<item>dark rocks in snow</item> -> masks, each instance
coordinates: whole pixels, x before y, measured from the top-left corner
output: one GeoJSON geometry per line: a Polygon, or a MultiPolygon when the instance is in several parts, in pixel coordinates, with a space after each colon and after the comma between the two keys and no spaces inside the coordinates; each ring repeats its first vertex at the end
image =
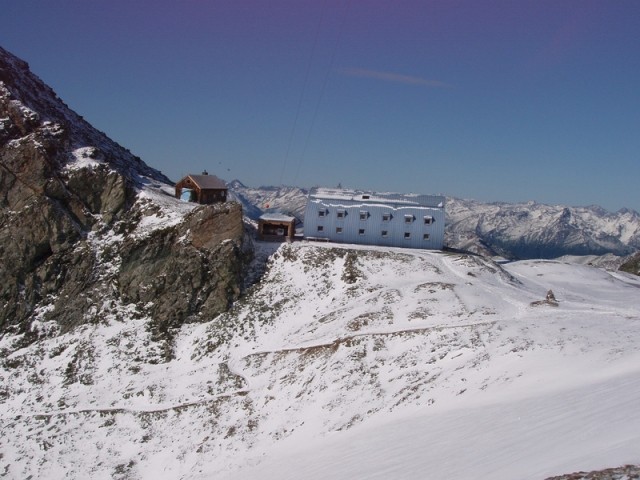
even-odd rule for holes
{"type": "Polygon", "coordinates": [[[184,323],[213,318],[228,309],[232,302],[239,296],[242,277],[243,253],[241,249],[243,234],[242,213],[240,205],[234,203],[218,205],[196,209],[177,226],[168,230],[155,232],[143,240],[132,238],[125,240],[120,250],[121,267],[117,277],[118,292],[124,302],[139,305],[142,312],[151,318],[154,334],[159,337],[184,323]]]}
{"type": "Polygon", "coordinates": [[[640,275],[640,252],[639,252],[629,257],[621,266],[620,270],[625,272],[630,273],[637,275],[640,275]]]}
{"type": "Polygon", "coordinates": [[[594,471],[586,472],[578,472],[557,476],[547,478],[546,480],[625,480],[640,479],[640,466],[636,465],[625,465],[625,466],[594,471]]]}
{"type": "Polygon", "coordinates": [[[124,320],[132,316],[149,317],[159,331],[167,331],[183,322],[211,316],[224,311],[239,292],[240,274],[244,262],[241,206],[235,204],[196,208],[183,219],[141,232],[141,222],[151,215],[161,217],[174,214],[179,202],[161,191],[162,185],[168,186],[170,180],[97,130],[65,105],[50,88],[29,71],[27,64],[0,48],[0,277],[0,337],[7,329],[24,334],[25,343],[35,339],[31,326],[34,321],[55,321],[58,331],[63,333],[87,322],[99,322],[107,319],[124,320]],[[154,196],[170,203],[167,212],[147,197],[154,196]],[[147,188],[155,188],[153,195],[139,196],[147,188]]]}

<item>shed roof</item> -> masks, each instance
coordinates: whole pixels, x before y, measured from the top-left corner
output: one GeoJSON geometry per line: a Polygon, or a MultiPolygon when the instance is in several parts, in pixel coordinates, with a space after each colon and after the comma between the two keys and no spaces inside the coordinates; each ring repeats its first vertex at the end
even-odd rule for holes
{"type": "Polygon", "coordinates": [[[226,183],[215,175],[195,175],[191,174],[184,178],[189,178],[197,185],[202,189],[227,189],[226,183]]]}
{"type": "Polygon", "coordinates": [[[266,213],[260,216],[259,219],[264,221],[285,222],[293,222],[296,220],[295,217],[280,213],[274,213],[266,213]]]}

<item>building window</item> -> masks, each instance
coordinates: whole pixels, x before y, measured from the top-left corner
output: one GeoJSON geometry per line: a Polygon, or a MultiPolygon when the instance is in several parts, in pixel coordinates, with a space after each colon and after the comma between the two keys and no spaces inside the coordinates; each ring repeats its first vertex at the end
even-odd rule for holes
{"type": "Polygon", "coordinates": [[[386,230],[382,230],[381,235],[383,237],[388,237],[388,231],[386,230]]]}
{"type": "Polygon", "coordinates": [[[322,210],[318,211],[318,216],[320,217],[324,217],[326,212],[324,211],[326,210],[322,210]]]}
{"type": "Polygon", "coordinates": [[[432,216],[425,216],[424,219],[424,224],[429,225],[432,223],[433,223],[434,219],[432,216]]]}
{"type": "Polygon", "coordinates": [[[368,212],[366,211],[360,211],[359,216],[360,220],[362,221],[367,220],[368,216],[368,212]]]}
{"type": "Polygon", "coordinates": [[[364,235],[365,233],[365,229],[359,229],[358,234],[360,235],[364,235]]]}
{"type": "Polygon", "coordinates": [[[390,221],[392,217],[390,213],[384,213],[382,216],[382,220],[385,221],[390,221]]]}
{"type": "Polygon", "coordinates": [[[337,218],[344,218],[346,214],[345,210],[338,210],[337,213],[337,218]]]}
{"type": "Polygon", "coordinates": [[[325,228],[321,225],[319,225],[318,227],[317,225],[317,230],[318,232],[322,232],[324,229],[325,228]]]}
{"type": "Polygon", "coordinates": [[[423,240],[425,240],[425,241],[430,239],[430,234],[426,233],[424,234],[423,235],[423,240]]]}
{"type": "Polygon", "coordinates": [[[343,228],[341,227],[336,227],[336,233],[338,234],[342,234],[343,230],[343,228]]]}
{"type": "Polygon", "coordinates": [[[405,215],[404,218],[405,223],[412,223],[414,220],[414,216],[412,215],[405,215]]]}
{"type": "Polygon", "coordinates": [[[407,239],[409,239],[411,237],[411,233],[409,232],[405,232],[404,234],[404,238],[407,239]]]}

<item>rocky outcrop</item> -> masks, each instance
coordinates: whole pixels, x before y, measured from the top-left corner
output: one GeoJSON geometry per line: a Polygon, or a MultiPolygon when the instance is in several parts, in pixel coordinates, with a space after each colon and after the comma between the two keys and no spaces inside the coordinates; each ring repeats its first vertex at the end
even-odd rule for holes
{"type": "Polygon", "coordinates": [[[170,331],[180,324],[214,316],[226,309],[239,293],[242,266],[244,261],[242,211],[238,204],[186,208],[170,195],[170,180],[95,129],[64,105],[51,89],[29,71],[27,64],[0,48],[0,278],[0,336],[8,330],[22,334],[24,344],[35,340],[42,330],[34,327],[34,322],[50,325],[48,332],[64,333],[87,322],[125,321],[130,318],[145,318],[150,329],[164,340],[170,340],[170,331]]]}
{"type": "Polygon", "coordinates": [[[640,252],[633,255],[626,259],[624,263],[620,266],[619,270],[640,276],[640,252]]]}
{"type": "Polygon", "coordinates": [[[154,233],[144,240],[126,239],[120,250],[121,266],[116,277],[118,293],[124,302],[137,305],[139,312],[151,318],[153,331],[158,339],[168,338],[169,331],[183,323],[210,319],[227,310],[240,293],[243,253],[241,248],[243,236],[242,211],[239,204],[233,203],[198,208],[176,227],[154,233]]]}
{"type": "Polygon", "coordinates": [[[557,476],[547,478],[546,480],[623,480],[640,479],[640,466],[636,465],[624,465],[626,466],[586,472],[578,472],[557,476]]]}

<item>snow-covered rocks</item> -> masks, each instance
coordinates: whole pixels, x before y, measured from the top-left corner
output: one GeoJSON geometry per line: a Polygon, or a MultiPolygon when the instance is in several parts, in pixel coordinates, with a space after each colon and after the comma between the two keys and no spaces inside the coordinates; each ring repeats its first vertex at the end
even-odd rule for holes
{"type": "Polygon", "coordinates": [[[182,325],[174,333],[171,360],[165,363],[149,328],[150,318],[111,320],[108,324],[87,326],[61,336],[46,337],[24,349],[12,335],[2,337],[2,449],[10,476],[37,475],[153,478],[425,478],[425,470],[437,478],[542,478],[556,474],[640,462],[639,384],[640,280],[633,276],[559,262],[525,261],[501,266],[478,257],[443,253],[300,243],[282,246],[272,257],[264,278],[228,312],[201,324],[182,325]],[[532,308],[529,303],[544,298],[550,288],[558,301],[557,308],[532,308]]]}

